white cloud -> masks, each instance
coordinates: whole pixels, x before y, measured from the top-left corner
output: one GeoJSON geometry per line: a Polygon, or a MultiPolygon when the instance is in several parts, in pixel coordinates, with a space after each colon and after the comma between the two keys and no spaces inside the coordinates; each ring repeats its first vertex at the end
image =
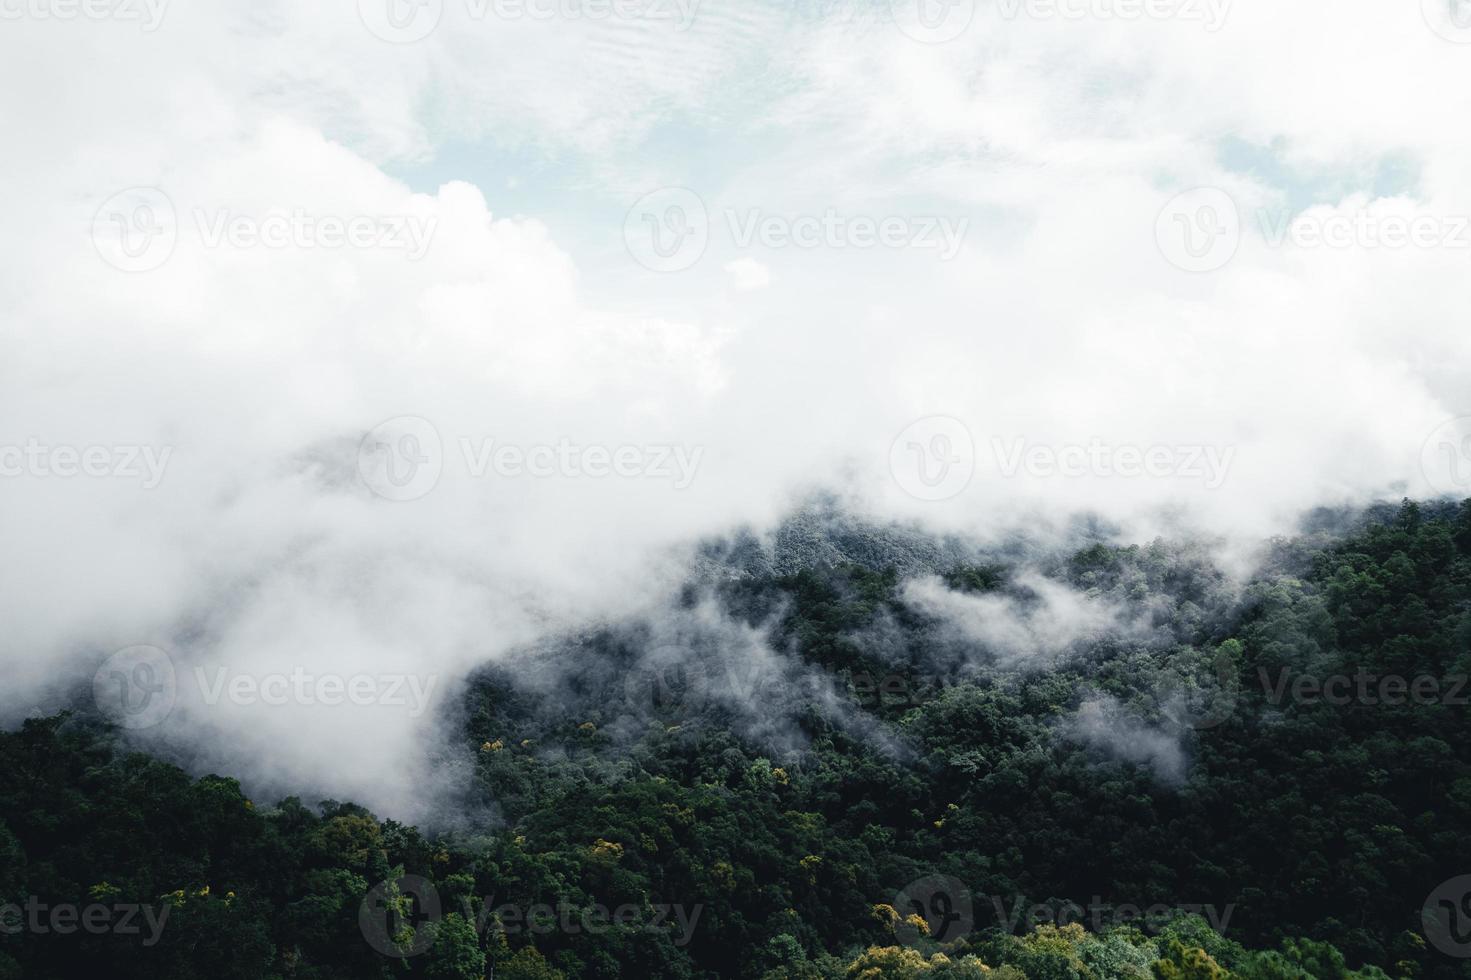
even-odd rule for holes
{"type": "MultiPolygon", "coordinates": [[[[137,643],[168,645],[178,659],[388,671],[433,668],[448,693],[467,667],[562,623],[622,611],[666,586],[646,571],[694,536],[773,516],[796,489],[836,482],[859,507],[951,528],[992,530],[1013,519],[1097,508],[1141,535],[1182,522],[1247,540],[1281,530],[1305,506],[1445,489],[1419,470],[1424,442],[1445,418],[1465,413],[1464,249],[1272,247],[1256,229],[1256,215],[1305,198],[1327,213],[1469,215],[1466,51],[1433,34],[1415,7],[1360,0],[1322,10],[1236,0],[1218,32],[1178,22],[985,21],[946,45],[924,46],[867,11],[838,21],[728,0],[706,0],[692,25],[488,20],[448,1],[443,24],[418,44],[384,44],[360,23],[354,4],[170,5],[156,31],[106,21],[10,21],[0,39],[4,229],[0,231],[0,445],[172,447],[166,479],[153,491],[121,479],[0,477],[0,533],[17,559],[0,565],[0,667],[11,677],[6,708],[27,710],[43,678],[137,643]],[[753,209],[786,219],[826,215],[970,218],[964,246],[950,262],[911,248],[769,248],[732,241],[725,214],[753,209]],[[461,443],[700,449],[699,477],[683,492],[660,478],[473,478],[461,443]],[[1228,478],[1006,475],[994,447],[1018,440],[1053,451],[1088,445],[1233,448],[1228,478]],[[690,270],[660,274],[633,263],[620,237],[630,203],[657,186],[691,186],[710,210],[709,249],[690,270]],[[443,474],[430,495],[400,504],[374,498],[356,477],[358,440],[381,421],[407,415],[429,420],[443,441],[443,474]],[[1160,253],[1155,218],[1178,191],[1203,184],[1229,191],[1245,220],[1236,257],[1213,273],[1184,273],[1160,253]],[[396,248],[209,245],[210,227],[300,213],[312,220],[409,219],[432,231],[419,261],[396,248]],[[894,436],[930,414],[962,419],[975,446],[974,475],[956,497],[916,500],[888,470],[894,436]],[[102,203],[136,186],[161,189],[177,222],[172,254],[150,271],[122,272],[101,258],[88,233],[102,203]],[[1256,167],[1230,162],[1226,136],[1256,153],[1256,167]],[[444,174],[413,188],[391,174],[444,174]]],[[[161,734],[181,742],[201,728],[221,732],[221,768],[279,757],[284,779],[410,811],[422,722],[382,712],[197,711],[186,701],[161,734]]],[[[1047,650],[1067,640],[1015,610],[1000,610],[1012,646],[1047,650]]],[[[1055,596],[1045,607],[1062,630],[1092,614],[1055,596]]]]}
{"type": "Polygon", "coordinates": [[[1150,768],[1158,779],[1167,783],[1183,782],[1187,766],[1186,755],[1177,735],[1149,725],[1130,714],[1116,698],[1101,696],[1084,701],[1059,729],[1064,736],[1091,746],[1121,761],[1150,768]]]}
{"type": "Polygon", "coordinates": [[[1003,663],[1024,663],[1037,657],[1051,657],[1068,652],[1075,644],[1130,632],[1123,610],[1103,600],[1079,592],[1033,571],[1018,576],[1014,584],[1034,597],[1026,602],[1010,594],[970,594],[949,590],[937,576],[923,576],[906,581],[901,595],[909,606],[950,626],[966,642],[978,645],[987,657],[1003,663]]]}
{"type": "Polygon", "coordinates": [[[771,275],[769,267],[755,259],[744,257],[725,264],[724,269],[729,275],[735,288],[744,292],[749,292],[763,289],[770,285],[771,275]]]}

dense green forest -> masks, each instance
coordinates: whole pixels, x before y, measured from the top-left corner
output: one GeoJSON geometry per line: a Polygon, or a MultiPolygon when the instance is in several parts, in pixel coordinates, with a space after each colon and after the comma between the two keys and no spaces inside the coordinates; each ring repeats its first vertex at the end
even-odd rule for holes
{"type": "Polygon", "coordinates": [[[1064,549],[1009,544],[986,549],[833,520],[790,524],[772,543],[741,536],[706,547],[667,620],[604,624],[483,669],[468,691],[454,739],[476,760],[466,805],[479,816],[420,831],[341,802],[253,801],[227,776],[198,777],[134,751],[85,710],[30,721],[0,738],[0,976],[199,978],[913,977],[1216,978],[1471,977],[1470,898],[1452,880],[1471,871],[1471,707],[1471,505],[1405,503],[1352,516],[1320,514],[1297,537],[1270,542],[1248,581],[1231,578],[1203,542],[1111,546],[1099,531],[1064,549]],[[1017,640],[959,630],[936,602],[1022,624],[1017,640]],[[1076,622],[1063,639],[1035,640],[1063,607],[1076,622]]]}

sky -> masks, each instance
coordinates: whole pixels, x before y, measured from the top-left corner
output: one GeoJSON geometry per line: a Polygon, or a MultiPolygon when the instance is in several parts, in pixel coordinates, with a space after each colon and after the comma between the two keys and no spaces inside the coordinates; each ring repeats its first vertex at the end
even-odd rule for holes
{"type": "Polygon", "coordinates": [[[169,686],[169,711],[136,716],[137,738],[195,747],[224,769],[268,758],[281,783],[317,786],[412,818],[431,720],[470,669],[554,630],[649,608],[679,579],[681,548],[741,525],[768,527],[812,491],[834,491],[856,512],[982,536],[1093,511],[1136,540],[1185,529],[1247,544],[1291,529],[1306,508],[1467,493],[1471,485],[1471,342],[1464,291],[1471,258],[1471,8],[1462,1],[1285,3],[1280,0],[912,0],[783,4],[740,0],[327,0],[323,3],[0,0],[0,203],[0,543],[0,664],[6,720],[34,711],[63,680],[169,686]],[[369,703],[324,704],[331,690],[267,705],[264,692],[300,674],[370,681],[369,703]]]}

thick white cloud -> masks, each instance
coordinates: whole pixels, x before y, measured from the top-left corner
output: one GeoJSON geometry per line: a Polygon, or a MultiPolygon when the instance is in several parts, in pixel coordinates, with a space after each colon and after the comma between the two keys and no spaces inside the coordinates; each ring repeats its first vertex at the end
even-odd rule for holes
{"type": "Polygon", "coordinates": [[[1036,597],[1029,604],[1009,595],[975,595],[949,590],[937,576],[916,577],[905,584],[902,595],[907,605],[953,629],[963,643],[978,647],[976,660],[1023,666],[1057,663],[1055,658],[1071,651],[1074,645],[1103,638],[1138,634],[1144,631],[1127,620],[1126,610],[1033,572],[1018,575],[1016,584],[1036,597]]]}
{"type": "Polygon", "coordinates": [[[202,703],[192,668],[225,665],[235,672],[433,675],[444,699],[470,666],[559,625],[640,607],[664,590],[668,550],[741,521],[767,522],[804,487],[837,485],[862,509],[983,532],[1024,516],[1099,509],[1142,535],[1178,521],[1246,540],[1281,529],[1305,506],[1456,488],[1421,472],[1422,449],[1439,424],[1466,411],[1465,247],[1273,246],[1273,221],[1308,203],[1313,223],[1429,216],[1450,236],[1471,205],[1465,182],[1471,48],[1438,37],[1413,5],[1337,4],[1329,12],[1237,0],[1214,32],[1195,22],[1003,18],[1010,5],[981,3],[967,32],[930,46],[894,27],[885,3],[797,16],[774,6],[705,0],[692,19],[478,16],[476,5],[445,0],[439,26],[416,44],[377,39],[352,3],[167,5],[155,31],[122,20],[58,20],[37,0],[0,30],[4,230],[0,232],[0,447],[169,451],[160,479],[22,474],[0,477],[0,612],[7,713],[31,709],[45,680],[137,643],[169,648],[182,679],[178,709],[149,735],[184,745],[206,731],[211,763],[413,814],[432,711],[202,703]],[[1177,269],[1156,237],[1156,218],[1175,193],[1202,185],[1229,192],[1245,226],[1233,259],[1211,273],[1177,269]],[[709,220],[703,253],[678,271],[649,271],[624,248],[625,218],[634,200],[664,185],[691,188],[709,220]],[[406,501],[360,477],[365,432],[404,416],[377,437],[395,454],[405,433],[439,438],[437,486],[406,501]],[[975,451],[972,474],[942,500],[893,458],[935,466],[958,447],[927,416],[955,418],[975,451]],[[131,258],[104,232],[142,201],[169,234],[131,258]],[[355,219],[399,229],[360,246],[322,242],[355,219]],[[861,227],[896,221],[894,242],[875,245],[861,227]],[[1139,470],[1151,449],[1170,453],[1165,469],[1139,470]],[[956,250],[926,248],[948,227],[956,250]]]}

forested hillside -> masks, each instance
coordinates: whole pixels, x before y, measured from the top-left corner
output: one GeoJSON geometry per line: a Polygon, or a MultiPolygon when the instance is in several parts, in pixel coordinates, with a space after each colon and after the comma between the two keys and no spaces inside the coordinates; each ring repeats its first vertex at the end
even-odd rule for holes
{"type": "Polygon", "coordinates": [[[708,546],[668,610],[559,637],[479,672],[454,723],[457,747],[475,759],[465,795],[474,818],[416,831],[347,803],[250,800],[227,774],[198,778],[134,752],[85,711],[31,721],[0,738],[0,977],[746,977],[1252,977],[1471,977],[1467,893],[1453,882],[1471,863],[1471,505],[1405,504],[1345,520],[1327,514],[1299,538],[1271,542],[1249,580],[1232,578],[1202,542],[983,548],[831,520],[790,523],[772,542],[741,536],[708,546]],[[52,922],[44,907],[100,907],[95,930],[52,922]],[[132,933],[114,925],[122,907],[136,906],[132,933]]]}

